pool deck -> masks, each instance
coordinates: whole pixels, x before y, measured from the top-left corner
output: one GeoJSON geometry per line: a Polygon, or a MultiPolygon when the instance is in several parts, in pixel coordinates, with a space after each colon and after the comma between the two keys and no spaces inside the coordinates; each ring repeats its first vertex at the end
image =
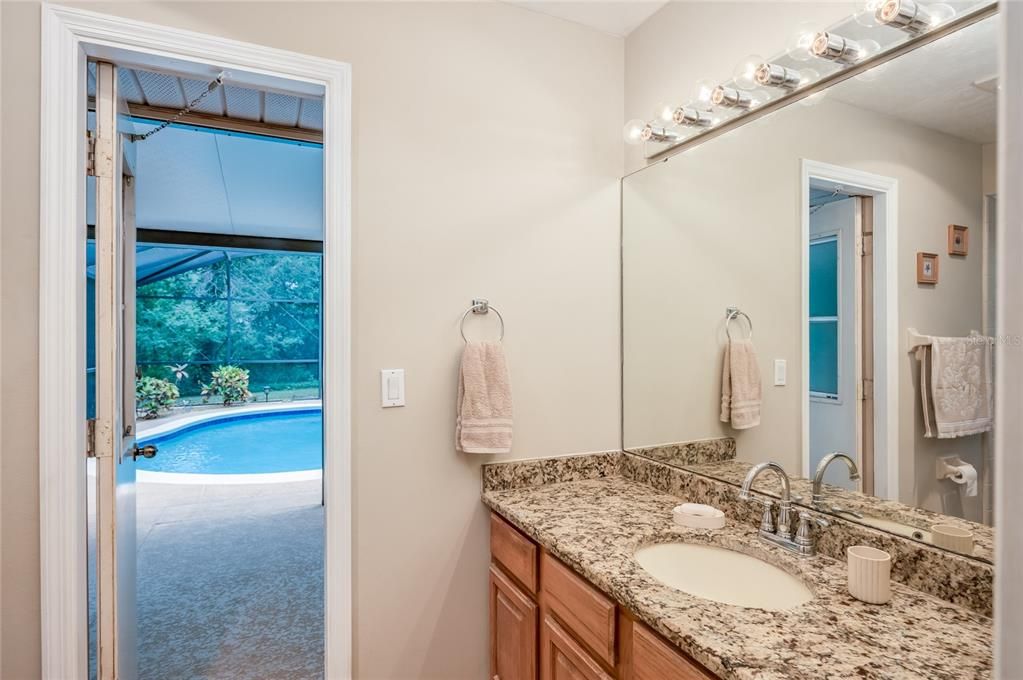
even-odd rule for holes
{"type": "MultiPolygon", "coordinates": [[[[150,481],[152,474],[141,473],[136,487],[137,519],[139,665],[141,680],[284,678],[298,680],[323,678],[323,533],[325,529],[319,470],[314,478],[286,481],[293,473],[246,475],[180,475],[190,483],[177,483],[176,475],[158,476],[159,482],[150,481]]],[[[213,417],[320,407],[320,401],[308,401],[198,408],[152,421],[139,421],[139,436],[152,435],[213,417]]]]}
{"type": "Polygon", "coordinates": [[[299,680],[323,678],[323,512],[319,480],[301,482],[252,485],[137,484],[138,648],[141,680],[285,678],[299,680]]]}

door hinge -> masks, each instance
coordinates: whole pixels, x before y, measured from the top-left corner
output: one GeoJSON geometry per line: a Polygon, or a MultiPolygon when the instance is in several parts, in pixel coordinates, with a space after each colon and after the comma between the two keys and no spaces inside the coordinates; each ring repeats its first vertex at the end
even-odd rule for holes
{"type": "Polygon", "coordinates": [[[859,399],[862,401],[872,400],[874,396],[873,392],[874,390],[874,383],[873,379],[863,379],[859,385],[859,399]]]}
{"type": "Polygon", "coordinates": [[[95,176],[95,165],[96,139],[94,133],[91,131],[86,131],[86,172],[87,176],[95,176]]]}
{"type": "Polygon", "coordinates": [[[88,131],[86,145],[86,172],[88,176],[105,177],[112,177],[114,169],[114,145],[112,139],[99,136],[93,131],[88,131]]]}
{"type": "Polygon", "coordinates": [[[862,235],[860,242],[859,253],[861,257],[871,256],[873,249],[873,235],[869,233],[862,235]]]}
{"type": "Polygon", "coordinates": [[[86,455],[88,458],[92,458],[96,457],[96,419],[87,419],[86,424],[86,455]]]}

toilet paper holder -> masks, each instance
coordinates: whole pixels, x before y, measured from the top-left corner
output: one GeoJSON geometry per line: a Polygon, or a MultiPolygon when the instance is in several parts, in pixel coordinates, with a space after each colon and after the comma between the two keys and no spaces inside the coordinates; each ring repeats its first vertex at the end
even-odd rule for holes
{"type": "Polygon", "coordinates": [[[950,479],[958,481],[962,480],[962,473],[958,466],[962,466],[967,464],[959,457],[955,455],[950,457],[945,457],[937,459],[937,479],[941,480],[946,479],[950,479]]]}

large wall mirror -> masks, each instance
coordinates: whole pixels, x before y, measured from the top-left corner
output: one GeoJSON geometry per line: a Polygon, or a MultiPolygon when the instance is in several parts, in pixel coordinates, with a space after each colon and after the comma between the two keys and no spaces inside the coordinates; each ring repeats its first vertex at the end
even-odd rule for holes
{"type": "MultiPolygon", "coordinates": [[[[784,466],[804,504],[887,531],[989,561],[993,554],[993,368],[995,265],[997,16],[989,16],[804,99],[736,128],[626,177],[623,186],[623,449],[739,485],[753,464],[771,460],[784,466]],[[822,483],[814,500],[813,482],[819,471],[822,483]]],[[[768,493],[776,482],[764,474],[757,483],[768,493]]]]}

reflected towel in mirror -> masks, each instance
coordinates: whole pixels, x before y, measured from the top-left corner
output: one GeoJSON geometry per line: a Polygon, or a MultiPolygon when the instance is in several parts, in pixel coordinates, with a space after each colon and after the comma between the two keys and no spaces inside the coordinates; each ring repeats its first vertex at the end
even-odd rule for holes
{"type": "Polygon", "coordinates": [[[725,347],[722,372],[720,420],[731,424],[733,429],[748,429],[760,424],[762,393],[760,373],[755,349],[751,340],[746,339],[727,340],[725,347]]]}
{"type": "Polygon", "coordinates": [[[993,418],[991,347],[988,339],[978,334],[968,337],[932,337],[930,345],[917,346],[916,357],[920,363],[921,393],[925,437],[952,438],[979,434],[991,430],[993,418]]]}

